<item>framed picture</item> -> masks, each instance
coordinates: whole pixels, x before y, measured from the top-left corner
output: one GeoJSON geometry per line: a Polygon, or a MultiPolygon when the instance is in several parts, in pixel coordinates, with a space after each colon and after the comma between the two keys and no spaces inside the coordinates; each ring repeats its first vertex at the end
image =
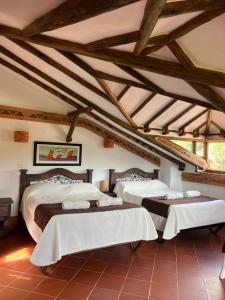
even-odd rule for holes
{"type": "Polygon", "coordinates": [[[44,165],[53,166],[79,166],[81,165],[82,151],[82,145],[80,144],[55,143],[49,142],[41,142],[35,141],[34,144],[34,154],[33,165],[38,166],[46,166],[44,165]]]}

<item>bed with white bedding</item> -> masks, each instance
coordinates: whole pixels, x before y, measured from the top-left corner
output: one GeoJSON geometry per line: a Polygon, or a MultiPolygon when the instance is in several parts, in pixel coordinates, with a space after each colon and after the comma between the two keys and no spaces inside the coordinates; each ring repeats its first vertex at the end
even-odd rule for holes
{"type": "MultiPolygon", "coordinates": [[[[217,199],[213,201],[207,201],[195,203],[186,203],[177,205],[175,204],[169,206],[167,217],[151,212],[151,209],[147,209],[149,210],[154,223],[157,230],[163,232],[162,238],[166,240],[171,239],[177,235],[181,230],[206,226],[216,225],[219,224],[219,228],[225,225],[225,199],[217,199]]],[[[179,191],[170,191],[167,185],[157,179],[157,176],[153,177],[156,172],[152,173],[145,173],[142,177],[139,169],[133,169],[123,172],[116,173],[115,170],[110,170],[110,180],[109,185],[119,197],[123,197],[124,201],[142,206],[143,199],[157,197],[159,198],[170,193],[176,194],[179,191]],[[139,180],[132,180],[132,178],[139,178],[139,180]],[[134,175],[138,173],[138,176],[134,175]],[[131,181],[128,179],[131,178],[131,181]]]]}
{"type": "Polygon", "coordinates": [[[25,170],[21,170],[21,184],[20,188],[21,198],[21,211],[28,230],[30,234],[37,244],[30,259],[33,264],[39,266],[47,266],[60,260],[62,256],[77,252],[105,247],[112,245],[132,242],[144,240],[156,240],[158,236],[151,217],[145,208],[141,207],[132,207],[128,209],[115,209],[103,211],[87,212],[85,210],[80,213],[73,213],[56,215],[52,216],[43,231],[34,220],[35,212],[42,204],[54,205],[61,202],[62,208],[64,203],[73,203],[77,201],[85,202],[89,200],[112,201],[116,200],[102,193],[91,183],[91,173],[89,169],[86,173],[74,173],[64,169],[55,169],[41,174],[27,174],[25,170]]]}

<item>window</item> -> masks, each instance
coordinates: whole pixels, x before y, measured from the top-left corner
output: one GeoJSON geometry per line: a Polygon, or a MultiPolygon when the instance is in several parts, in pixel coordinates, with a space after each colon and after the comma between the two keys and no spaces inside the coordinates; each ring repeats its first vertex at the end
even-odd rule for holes
{"type": "Polygon", "coordinates": [[[209,167],[210,169],[221,170],[225,170],[225,142],[209,142],[208,145],[208,159],[209,167]]]}
{"type": "Polygon", "coordinates": [[[171,141],[182,147],[190,152],[192,152],[192,141],[187,141],[177,140],[173,140],[171,141]]]}

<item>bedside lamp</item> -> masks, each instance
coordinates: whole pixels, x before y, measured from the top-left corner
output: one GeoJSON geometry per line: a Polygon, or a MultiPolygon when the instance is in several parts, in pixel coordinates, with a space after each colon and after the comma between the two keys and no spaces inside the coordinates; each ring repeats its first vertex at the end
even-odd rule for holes
{"type": "Polygon", "coordinates": [[[109,191],[108,190],[108,184],[107,180],[101,180],[100,183],[100,191],[105,192],[109,191]]]}

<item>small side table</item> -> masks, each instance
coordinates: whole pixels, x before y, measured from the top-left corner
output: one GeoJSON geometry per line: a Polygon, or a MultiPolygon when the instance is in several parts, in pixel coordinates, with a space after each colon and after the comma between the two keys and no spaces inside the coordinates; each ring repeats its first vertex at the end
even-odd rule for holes
{"type": "Polygon", "coordinates": [[[11,205],[13,202],[11,198],[0,198],[0,237],[6,236],[7,234],[6,226],[5,225],[7,220],[10,216],[11,212],[11,205]]]}
{"type": "Polygon", "coordinates": [[[113,192],[108,191],[106,192],[102,192],[105,194],[111,197],[115,197],[116,199],[117,195],[117,194],[113,192]]]}

